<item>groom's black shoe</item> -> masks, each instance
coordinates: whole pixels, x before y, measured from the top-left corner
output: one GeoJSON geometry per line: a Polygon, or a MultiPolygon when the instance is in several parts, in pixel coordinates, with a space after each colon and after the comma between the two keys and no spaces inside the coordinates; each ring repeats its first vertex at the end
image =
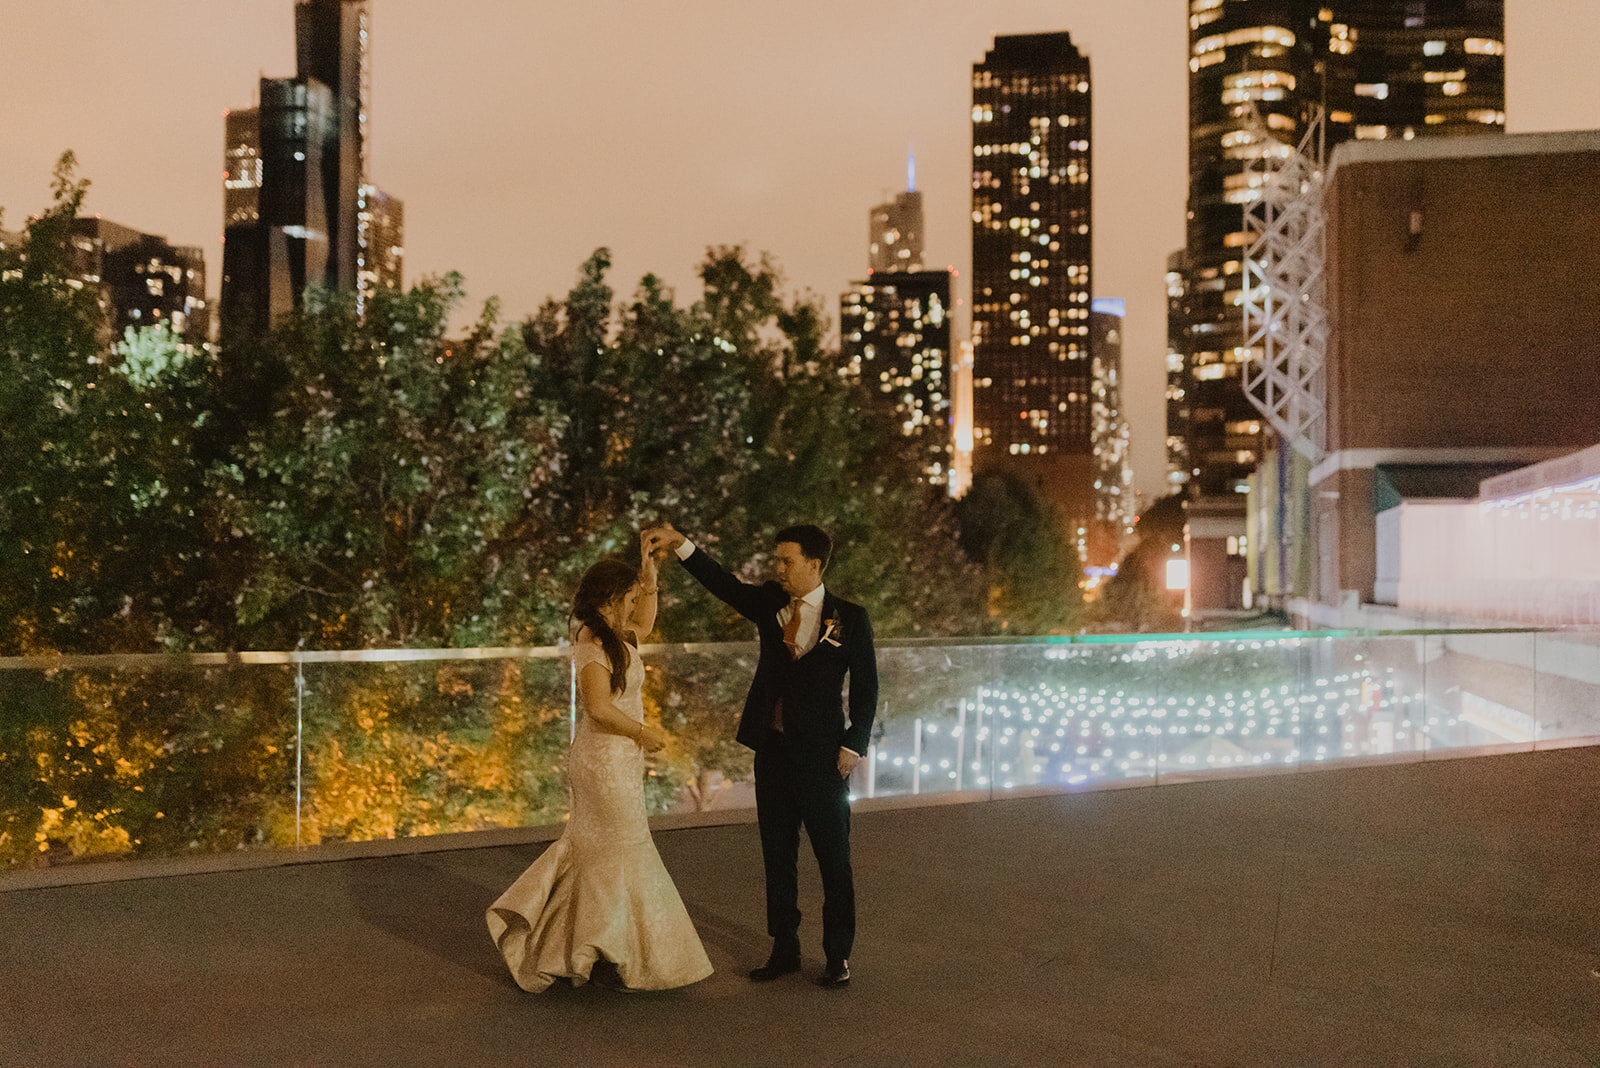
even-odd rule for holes
{"type": "Polygon", "coordinates": [[[799,971],[801,966],[801,960],[798,952],[779,951],[776,947],[765,964],[749,971],[750,980],[758,982],[770,981],[787,974],[799,971]]]}
{"type": "Polygon", "coordinates": [[[849,984],[850,978],[849,963],[847,959],[828,960],[825,972],[817,982],[825,988],[841,988],[849,984]]]}

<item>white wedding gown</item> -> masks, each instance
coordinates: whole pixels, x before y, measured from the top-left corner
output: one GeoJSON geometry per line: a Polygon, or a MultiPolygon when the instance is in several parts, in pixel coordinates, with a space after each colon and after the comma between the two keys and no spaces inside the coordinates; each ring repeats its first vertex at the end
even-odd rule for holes
{"type": "MultiPolygon", "coordinates": [[[[563,833],[487,910],[488,927],[516,982],[525,990],[538,993],[563,976],[578,985],[586,981],[598,959],[614,962],[622,982],[631,989],[656,990],[683,986],[708,977],[714,969],[651,839],[643,795],[644,755],[638,742],[598,729],[585,714],[579,720],[569,754],[570,818],[563,833]]],[[[630,718],[643,722],[642,684],[645,672],[637,651],[629,647],[625,689],[614,702],[630,718]]],[[[599,643],[582,639],[574,645],[575,669],[595,661],[610,669],[599,643]]]]}

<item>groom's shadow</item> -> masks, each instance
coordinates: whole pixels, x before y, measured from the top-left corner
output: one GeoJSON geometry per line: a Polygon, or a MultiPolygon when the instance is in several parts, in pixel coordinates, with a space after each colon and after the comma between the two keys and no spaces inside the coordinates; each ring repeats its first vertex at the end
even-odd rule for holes
{"type": "Polygon", "coordinates": [[[749,923],[736,920],[684,894],[684,903],[699,936],[719,970],[724,962],[738,970],[758,964],[767,957],[771,941],[764,930],[749,923]],[[724,961],[716,960],[720,956],[724,961]]]}
{"type": "Polygon", "coordinates": [[[431,866],[418,857],[387,857],[347,863],[345,890],[356,914],[369,925],[442,960],[505,987],[517,989],[488,932],[484,915],[496,893],[445,868],[431,866]]]}

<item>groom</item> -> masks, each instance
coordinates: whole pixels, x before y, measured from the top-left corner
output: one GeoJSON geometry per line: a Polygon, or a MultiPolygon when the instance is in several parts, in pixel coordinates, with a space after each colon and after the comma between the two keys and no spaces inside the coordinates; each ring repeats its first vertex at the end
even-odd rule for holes
{"type": "Polygon", "coordinates": [[[820,869],[824,890],[823,941],[827,964],[820,984],[840,988],[850,982],[849,957],[854,937],[855,911],[849,844],[850,815],[847,780],[866,752],[877,702],[877,670],[871,627],[866,610],[827,591],[821,581],[832,552],[832,539],[816,525],[791,526],[777,532],[772,580],[758,586],[742,582],[668,524],[644,533],[646,543],[673,550],[693,577],[714,595],[758,626],[760,657],[736,739],[755,751],[755,789],[765,872],[768,932],[775,940],[767,963],[750,971],[751,980],[766,981],[800,969],[797,863],[799,828],[804,824],[820,869]],[[849,675],[849,715],[846,719],[842,689],[849,675]]]}

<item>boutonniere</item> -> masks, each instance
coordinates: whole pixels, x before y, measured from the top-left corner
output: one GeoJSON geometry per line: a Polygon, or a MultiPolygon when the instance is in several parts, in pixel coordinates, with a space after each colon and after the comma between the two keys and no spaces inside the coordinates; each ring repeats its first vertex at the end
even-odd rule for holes
{"type": "Polygon", "coordinates": [[[841,646],[843,633],[836,618],[827,618],[823,624],[823,631],[820,640],[836,647],[841,646]]]}

